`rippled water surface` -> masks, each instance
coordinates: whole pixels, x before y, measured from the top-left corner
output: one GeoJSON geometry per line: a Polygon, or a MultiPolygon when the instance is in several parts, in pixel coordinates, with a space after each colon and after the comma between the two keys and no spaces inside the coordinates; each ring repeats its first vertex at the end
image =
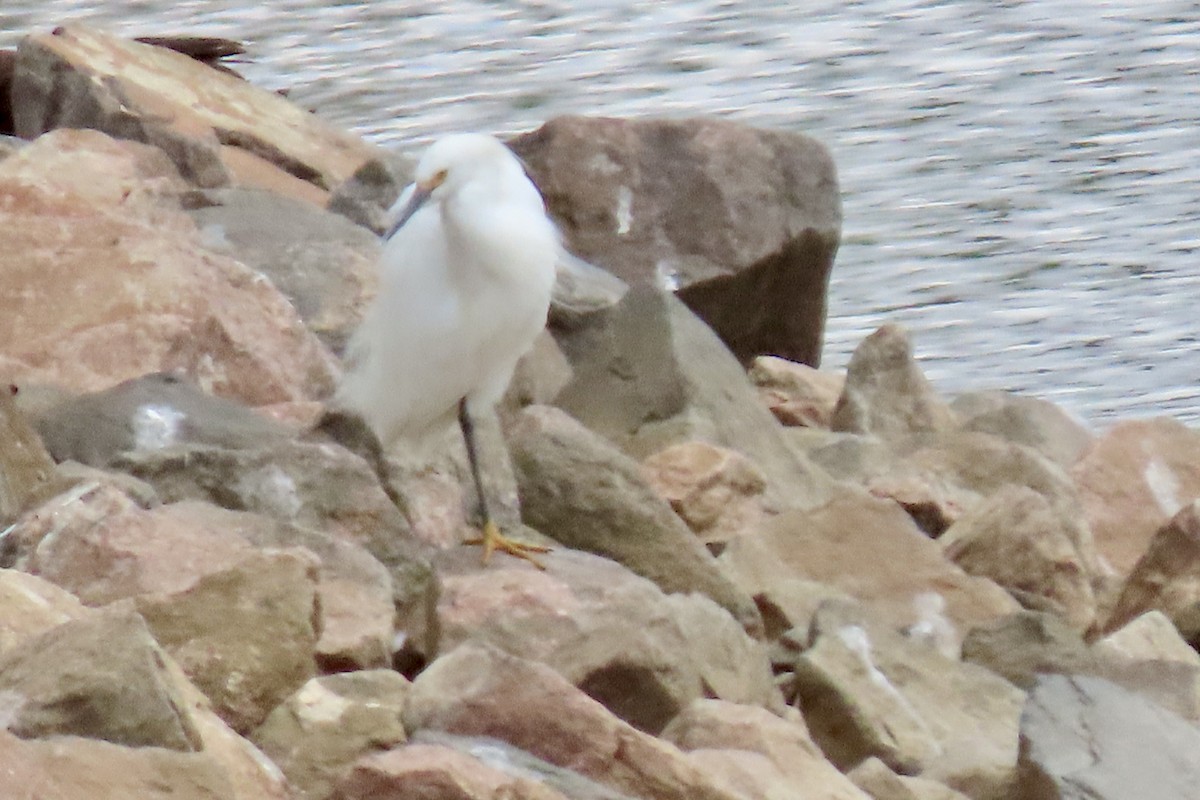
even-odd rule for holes
{"type": "Polygon", "coordinates": [[[292,89],[291,98],[381,143],[414,149],[443,131],[470,129],[507,133],[528,130],[555,114],[654,115],[716,114],[749,123],[803,131],[826,143],[837,158],[846,223],[831,290],[825,364],[843,367],[856,343],[883,321],[900,321],[913,331],[925,371],[942,391],[1004,387],[1053,399],[1099,425],[1111,418],[1167,413],[1200,423],[1200,352],[1195,305],[1200,295],[1200,2],[1063,0],[864,0],[828,4],[773,2],[487,2],[475,0],[341,2],[200,0],[91,3],[80,0],[0,0],[0,46],[11,46],[23,31],[88,19],[127,36],[183,32],[234,37],[251,45],[243,73],[261,86],[292,89]]]}

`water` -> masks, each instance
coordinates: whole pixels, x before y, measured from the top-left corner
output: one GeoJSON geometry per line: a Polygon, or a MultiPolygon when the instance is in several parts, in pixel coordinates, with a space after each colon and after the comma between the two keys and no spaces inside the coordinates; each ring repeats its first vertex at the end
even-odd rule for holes
{"type": "Polygon", "coordinates": [[[554,114],[577,113],[616,116],[714,114],[752,124],[804,131],[829,145],[838,164],[845,209],[844,237],[831,286],[825,365],[841,368],[861,338],[886,320],[909,326],[928,377],[944,392],[1001,387],[1052,399],[1101,427],[1112,419],[1163,414],[1200,422],[1200,346],[1193,305],[1200,283],[1200,2],[1060,0],[864,0],[830,4],[688,0],[668,3],[447,0],[355,2],[204,0],[91,3],[80,0],[2,0],[0,46],[11,46],[27,30],[87,19],[125,35],[183,32],[225,36],[249,43],[251,59],[241,70],[259,86],[292,89],[291,98],[382,144],[414,149],[445,131],[473,129],[506,134],[532,129],[554,114]]]}

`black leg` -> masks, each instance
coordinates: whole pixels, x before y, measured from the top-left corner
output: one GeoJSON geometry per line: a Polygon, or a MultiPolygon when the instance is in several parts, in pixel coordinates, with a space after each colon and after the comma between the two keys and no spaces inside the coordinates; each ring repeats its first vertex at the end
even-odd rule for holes
{"type": "Polygon", "coordinates": [[[467,402],[465,397],[458,402],[458,421],[463,436],[473,483],[477,494],[482,525],[486,526],[492,522],[489,506],[481,475],[476,441],[474,424],[467,406],[467,402]]]}

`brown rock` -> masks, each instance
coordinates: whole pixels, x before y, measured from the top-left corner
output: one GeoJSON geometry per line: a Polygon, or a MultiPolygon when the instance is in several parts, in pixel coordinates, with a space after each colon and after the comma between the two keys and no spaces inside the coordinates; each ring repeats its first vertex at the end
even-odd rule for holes
{"type": "Polygon", "coordinates": [[[963,429],[995,435],[1012,442],[1032,448],[1063,468],[1068,468],[1080,458],[1096,439],[1083,422],[1050,401],[999,391],[969,393],[957,396],[950,405],[961,421],[963,429]]]}
{"type": "Polygon", "coordinates": [[[898,627],[929,627],[946,632],[936,635],[954,649],[967,629],[1016,610],[1017,604],[1004,591],[987,580],[971,577],[945,560],[937,544],[924,535],[897,505],[853,491],[844,491],[834,501],[812,512],[785,512],[767,523],[755,536],[738,538],[729,544],[719,561],[744,590],[757,597],[781,581],[804,579],[825,584],[865,602],[882,619],[898,627]]]}
{"type": "Polygon", "coordinates": [[[253,741],[281,768],[299,797],[305,800],[323,800],[333,794],[333,786],[361,756],[405,742],[407,738],[401,720],[401,713],[410,685],[404,677],[390,670],[370,670],[314,678],[276,708],[252,734],[253,741]]]}
{"type": "Polygon", "coordinates": [[[654,284],[674,292],[712,326],[743,362],[761,353],[773,353],[814,365],[819,363],[826,308],[826,289],[841,230],[841,210],[834,164],[826,148],[803,134],[755,129],[718,119],[642,120],[560,117],[510,143],[527,163],[572,251],[632,284],[654,284]]]}
{"type": "Polygon", "coordinates": [[[753,360],[747,374],[758,390],[761,398],[783,426],[830,428],[834,409],[846,383],[844,375],[815,369],[806,365],[773,356],[759,356],[753,360]]]}
{"type": "Polygon", "coordinates": [[[566,796],[534,780],[510,775],[494,766],[444,745],[430,744],[413,744],[385,752],[367,756],[358,761],[348,776],[338,785],[334,800],[406,800],[410,798],[435,798],[446,800],[566,800],[566,796]]]}
{"type": "Polygon", "coordinates": [[[844,388],[832,416],[832,430],[875,434],[887,440],[918,432],[943,431],[954,429],[958,425],[956,416],[947,403],[938,396],[921,371],[914,358],[911,340],[903,327],[888,324],[868,336],[855,350],[848,365],[844,388]]]}
{"type": "Polygon", "coordinates": [[[663,731],[663,737],[706,763],[728,758],[731,752],[757,755],[766,764],[729,764],[733,768],[727,771],[733,787],[746,786],[756,773],[766,777],[768,782],[756,796],[767,798],[787,787],[804,787],[805,795],[813,800],[869,800],[827,760],[811,739],[801,719],[791,723],[762,709],[715,700],[700,699],[692,703],[663,731]]]}
{"type": "Polygon", "coordinates": [[[1069,625],[1059,616],[1045,612],[1021,611],[971,630],[964,639],[962,647],[962,660],[985,667],[1021,688],[1031,688],[1039,673],[1094,673],[1098,667],[1098,660],[1085,643],[1079,630],[1069,625]]]}
{"type": "Polygon", "coordinates": [[[113,140],[97,132],[64,130],[44,136],[0,164],[0,292],[11,299],[0,323],[1,356],[10,364],[10,376],[19,383],[52,383],[83,391],[100,390],[149,371],[182,371],[209,391],[257,404],[323,396],[332,390],[336,367],[331,356],[305,328],[286,298],[241,263],[208,251],[172,196],[184,187],[171,166],[154,148],[113,140]]]}
{"type": "Polygon", "coordinates": [[[9,569],[0,569],[0,657],[15,652],[28,641],[67,621],[80,619],[87,615],[87,610],[74,596],[48,581],[26,573],[9,569]]]}
{"type": "Polygon", "coordinates": [[[1154,609],[1161,611],[1169,617],[1186,640],[1194,646],[1200,643],[1200,501],[1194,501],[1184,507],[1154,535],[1149,547],[1130,573],[1105,626],[1106,631],[1115,630],[1146,611],[1154,609]]]}
{"type": "Polygon", "coordinates": [[[0,696],[6,697],[4,718],[7,730],[24,738],[43,738],[58,735],[82,736],[137,747],[158,747],[181,751],[199,750],[201,743],[194,721],[185,709],[185,702],[165,665],[165,655],[139,615],[127,611],[94,615],[60,624],[0,657],[0,696]]]}
{"type": "Polygon", "coordinates": [[[228,777],[206,753],[179,752],[157,747],[127,747],[86,738],[66,737],[28,741],[20,739],[5,730],[0,730],[0,775],[4,776],[6,790],[36,790],[34,797],[55,800],[86,798],[90,800],[224,800],[235,796],[228,777]]]}
{"type": "Polygon", "coordinates": [[[602,558],[560,548],[542,558],[547,570],[539,571],[524,562],[506,561],[481,568],[475,551],[463,548],[437,558],[441,586],[435,626],[440,632],[439,652],[448,652],[465,642],[488,643],[514,655],[546,664],[623,720],[641,730],[656,734],[683,708],[699,697],[710,696],[777,708],[782,704],[773,684],[764,646],[750,638],[726,612],[699,595],[665,595],[653,584],[602,558]]]}
{"type": "Polygon", "coordinates": [[[23,510],[46,496],[54,477],[54,464],[36,433],[14,401],[12,390],[0,384],[0,523],[6,523],[14,519],[23,510]]]}
{"type": "Polygon", "coordinates": [[[324,204],[326,193],[355,173],[365,162],[378,158],[378,151],[351,135],[337,130],[283,98],[166,49],[124,40],[81,26],[68,26],[26,37],[19,48],[13,84],[16,129],[21,137],[32,138],[54,127],[90,128],[155,145],[171,156],[182,174],[197,185],[210,187],[228,184],[263,185],[324,204]]]}
{"type": "Polygon", "coordinates": [[[989,578],[1009,591],[1025,607],[1058,613],[1080,630],[1087,630],[1096,617],[1096,599],[1091,585],[1095,575],[1089,570],[1097,561],[1089,529],[1076,518],[1054,508],[1046,497],[1027,487],[1011,485],[1002,488],[963,515],[938,541],[947,557],[970,574],[989,578]]]}
{"type": "Polygon", "coordinates": [[[876,800],[968,800],[967,796],[935,781],[909,776],[896,775],[881,759],[873,757],[866,760],[846,774],[856,785],[876,800]]]}
{"type": "Polygon", "coordinates": [[[1094,534],[1098,550],[1119,575],[1127,575],[1145,552],[1156,532],[1187,504],[1200,496],[1200,433],[1169,417],[1118,423],[1103,435],[1095,445],[1072,469],[1071,474],[1077,486],[1085,514],[1094,534]]]}
{"type": "Polygon", "coordinates": [[[713,778],[672,745],[641,732],[623,722],[548,667],[501,653],[497,649],[467,643],[435,661],[414,683],[404,715],[406,729],[413,731],[431,729],[466,735],[493,736],[559,766],[572,769],[612,788],[646,800],[734,800],[738,796],[715,787],[713,778]]]}
{"type": "Polygon", "coordinates": [[[196,686],[211,700],[218,715],[241,734],[259,725],[270,711],[314,675],[314,652],[319,632],[316,604],[317,563],[312,554],[302,549],[253,553],[226,570],[206,576],[186,591],[164,596],[139,596],[135,602],[159,642],[173,656],[196,686]]]}
{"type": "Polygon", "coordinates": [[[646,483],[634,461],[558,409],[537,406],[524,409],[511,429],[509,444],[520,490],[523,518],[527,524],[567,546],[592,552],[615,560],[669,592],[702,592],[724,607],[749,630],[758,630],[761,622],[752,601],[722,574],[712,557],[669,506],[646,483]]]}
{"type": "Polygon", "coordinates": [[[1155,609],[1140,615],[1116,630],[1096,641],[1095,646],[1099,652],[1136,661],[1170,661],[1200,667],[1200,654],[1183,640],[1178,630],[1166,615],[1155,609]]]}
{"type": "Polygon", "coordinates": [[[718,553],[729,539],[752,532],[772,513],[763,497],[767,480],[754,464],[739,453],[703,442],[693,441],[669,447],[650,456],[642,462],[643,475],[656,492],[667,501],[693,532],[702,539],[712,552],[718,553]]]}
{"type": "Polygon", "coordinates": [[[846,770],[875,755],[897,772],[936,779],[978,800],[1006,800],[1016,759],[1016,734],[1024,693],[985,669],[946,658],[928,645],[913,641],[876,622],[862,609],[830,604],[818,612],[812,632],[812,646],[797,658],[794,686],[802,712],[816,742],[835,765],[846,770]]]}

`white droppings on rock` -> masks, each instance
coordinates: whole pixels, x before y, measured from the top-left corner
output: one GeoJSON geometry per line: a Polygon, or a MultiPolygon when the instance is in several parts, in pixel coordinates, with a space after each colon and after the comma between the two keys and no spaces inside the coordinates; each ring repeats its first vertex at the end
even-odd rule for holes
{"type": "Polygon", "coordinates": [[[677,268],[672,264],[665,260],[659,260],[655,266],[655,276],[656,282],[659,288],[664,291],[673,293],[679,290],[680,284],[680,277],[677,268]]]}
{"type": "Polygon", "coordinates": [[[618,190],[617,205],[615,214],[617,222],[616,234],[620,236],[626,235],[631,231],[632,215],[632,204],[633,198],[632,191],[626,186],[621,185],[618,190]]]}
{"type": "Polygon", "coordinates": [[[27,698],[21,693],[10,690],[0,690],[0,729],[6,730],[18,719],[27,698]]]}
{"type": "Polygon", "coordinates": [[[960,657],[960,643],[957,629],[945,613],[946,607],[946,600],[939,592],[923,592],[913,597],[913,606],[918,620],[904,631],[912,639],[927,642],[948,658],[956,660],[960,657]]]}
{"type": "Polygon", "coordinates": [[[186,414],[166,404],[144,404],[137,408],[132,417],[132,426],[134,434],[135,449],[143,452],[160,450],[177,443],[181,424],[186,418],[186,414]]]}
{"type": "Polygon", "coordinates": [[[1183,504],[1179,499],[1180,489],[1178,478],[1171,469],[1158,459],[1151,459],[1145,468],[1143,475],[1146,484],[1164,514],[1171,517],[1180,510],[1183,504]]]}
{"type": "Polygon", "coordinates": [[[326,688],[317,680],[310,680],[297,694],[296,713],[302,724],[317,724],[337,722],[351,706],[351,702],[326,688]]]}
{"type": "Polygon", "coordinates": [[[239,488],[242,493],[257,500],[260,508],[271,511],[286,518],[294,518],[299,514],[303,506],[299,491],[293,478],[276,464],[271,464],[263,468],[248,473],[239,480],[239,488]]]}

